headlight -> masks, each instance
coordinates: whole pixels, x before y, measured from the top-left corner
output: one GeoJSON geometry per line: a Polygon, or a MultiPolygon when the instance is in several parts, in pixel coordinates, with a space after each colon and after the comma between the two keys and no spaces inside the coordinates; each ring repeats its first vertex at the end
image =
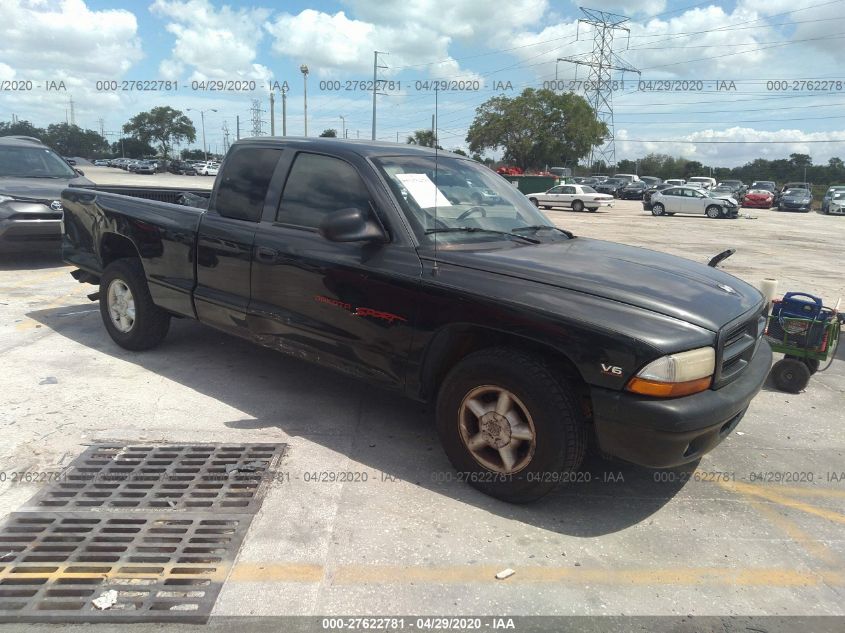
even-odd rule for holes
{"type": "Polygon", "coordinates": [[[706,390],[710,387],[715,367],[715,349],[711,346],[665,356],[648,364],[631,379],[626,387],[628,391],[645,395],[668,398],[688,395],[706,390]]]}

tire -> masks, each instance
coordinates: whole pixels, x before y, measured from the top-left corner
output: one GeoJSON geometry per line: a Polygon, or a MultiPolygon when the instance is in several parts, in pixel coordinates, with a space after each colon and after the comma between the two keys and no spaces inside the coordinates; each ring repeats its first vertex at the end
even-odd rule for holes
{"type": "Polygon", "coordinates": [[[705,212],[708,218],[717,219],[723,216],[722,208],[716,205],[712,205],[707,207],[705,212]]]}
{"type": "Polygon", "coordinates": [[[574,200],[572,203],[572,210],[576,212],[580,212],[584,210],[584,205],[582,201],[578,200],[574,200]]]}
{"type": "Polygon", "coordinates": [[[169,329],[170,315],[155,305],[152,299],[140,260],[136,259],[119,259],[108,265],[102,275],[100,282],[100,312],[105,326],[112,339],[123,348],[135,351],[151,349],[159,344],[165,337],[169,329]],[[126,307],[126,290],[131,304],[131,310],[126,307]]]}
{"type": "Polygon", "coordinates": [[[652,208],[651,212],[653,216],[663,216],[665,212],[665,207],[660,203],[655,203],[652,208]]]}
{"type": "Polygon", "coordinates": [[[820,366],[820,362],[818,359],[804,358],[800,358],[790,355],[786,355],[785,358],[790,359],[798,360],[806,365],[811,375],[815,374],[818,370],[820,366]]]}
{"type": "Polygon", "coordinates": [[[774,382],[779,390],[796,394],[805,389],[809,382],[811,375],[810,371],[806,364],[800,360],[793,358],[785,358],[775,363],[771,370],[771,374],[774,382]]]}
{"type": "Polygon", "coordinates": [[[537,199],[535,198],[529,198],[529,200],[535,207],[539,208],[539,203],[537,199]]]}
{"type": "Polygon", "coordinates": [[[561,478],[559,474],[576,470],[583,461],[587,442],[585,424],[580,406],[570,385],[555,375],[540,358],[508,348],[494,348],[470,354],[450,370],[439,390],[436,408],[437,428],[445,453],[455,468],[466,476],[468,483],[488,495],[512,503],[531,503],[550,492],[561,478]],[[485,428],[468,406],[470,400],[490,407],[483,415],[493,414],[485,422],[485,428]],[[507,418],[494,412],[504,390],[510,397],[507,418]],[[501,442],[504,448],[511,447],[509,465],[496,447],[501,442]],[[510,433],[517,428],[531,437],[514,440],[510,433]],[[469,447],[470,438],[478,438],[481,443],[473,453],[469,447]],[[515,416],[521,420],[515,426],[510,420],[515,416]]]}

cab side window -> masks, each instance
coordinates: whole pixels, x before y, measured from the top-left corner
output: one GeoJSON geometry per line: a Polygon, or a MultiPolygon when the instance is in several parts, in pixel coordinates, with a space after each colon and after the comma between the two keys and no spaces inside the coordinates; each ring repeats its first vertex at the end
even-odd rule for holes
{"type": "Polygon", "coordinates": [[[317,154],[301,153],[296,157],[286,183],[276,218],[277,222],[305,228],[317,228],[328,214],[343,209],[353,207],[367,212],[370,208],[370,195],[363,181],[354,167],[341,159],[317,154]]]}

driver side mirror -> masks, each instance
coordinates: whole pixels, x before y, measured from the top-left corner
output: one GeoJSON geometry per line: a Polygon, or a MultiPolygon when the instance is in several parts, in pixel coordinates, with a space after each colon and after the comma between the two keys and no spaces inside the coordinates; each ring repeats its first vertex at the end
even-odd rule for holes
{"type": "Polygon", "coordinates": [[[320,235],[329,240],[336,242],[356,242],[360,241],[384,243],[388,241],[387,236],[383,228],[370,212],[357,208],[352,207],[339,210],[330,214],[324,219],[319,228],[320,235]]]}

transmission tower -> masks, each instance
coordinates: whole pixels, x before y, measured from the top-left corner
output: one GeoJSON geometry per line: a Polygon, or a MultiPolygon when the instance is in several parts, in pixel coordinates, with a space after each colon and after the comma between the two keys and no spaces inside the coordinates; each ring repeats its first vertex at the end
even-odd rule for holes
{"type": "Polygon", "coordinates": [[[614,119],[612,102],[613,86],[611,82],[612,71],[639,73],[641,72],[626,62],[613,51],[613,39],[618,30],[630,36],[630,29],[624,26],[629,17],[603,11],[581,7],[585,17],[578,20],[578,30],[582,24],[593,26],[594,39],[592,52],[559,59],[580,66],[585,66],[589,68],[586,94],[587,100],[593,109],[598,120],[606,124],[608,131],[604,144],[591,150],[590,159],[590,167],[598,160],[602,160],[607,166],[615,165],[614,119]]]}
{"type": "Polygon", "coordinates": [[[262,114],[261,103],[260,99],[253,99],[252,102],[251,112],[252,128],[252,137],[263,136],[263,122],[261,116],[262,114]]]}
{"type": "Polygon", "coordinates": [[[227,120],[223,121],[222,129],[224,136],[223,142],[224,154],[227,153],[229,146],[229,137],[230,133],[227,120]]]}

